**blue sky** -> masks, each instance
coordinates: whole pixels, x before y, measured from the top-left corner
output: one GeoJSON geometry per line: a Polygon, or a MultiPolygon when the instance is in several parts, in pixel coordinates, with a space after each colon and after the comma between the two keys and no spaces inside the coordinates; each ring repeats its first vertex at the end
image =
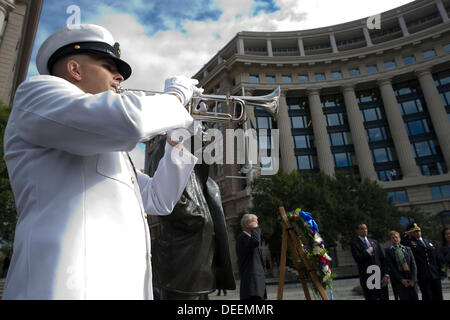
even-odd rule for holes
{"type": "Polygon", "coordinates": [[[240,31],[276,31],[301,30],[332,25],[366,17],[411,2],[410,0],[274,0],[102,0],[44,0],[44,3],[29,70],[29,76],[38,74],[34,62],[38,47],[52,33],[65,26],[72,13],[66,13],[68,6],[75,5],[80,9],[81,23],[98,23],[109,29],[121,46],[123,56],[133,67],[133,74],[127,84],[159,91],[166,77],[178,74],[193,75],[219,50],[240,31]]]}
{"type": "Polygon", "coordinates": [[[50,34],[66,26],[73,12],[66,13],[69,6],[76,5],[80,11],[80,22],[98,24],[107,28],[121,45],[122,58],[133,67],[133,75],[124,83],[124,87],[157,90],[163,90],[164,80],[168,77],[180,74],[192,76],[240,31],[282,31],[303,30],[333,25],[367,17],[406,4],[412,0],[232,0],[77,0],[44,0],[43,7],[33,50],[28,76],[38,75],[35,65],[35,58],[39,47],[50,34]]]}

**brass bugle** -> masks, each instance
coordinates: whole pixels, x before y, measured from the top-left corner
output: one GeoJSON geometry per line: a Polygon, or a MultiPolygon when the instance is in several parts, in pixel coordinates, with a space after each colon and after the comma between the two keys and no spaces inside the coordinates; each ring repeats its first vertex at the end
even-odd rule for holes
{"type": "MultiPolygon", "coordinates": [[[[196,120],[208,122],[232,122],[243,123],[247,118],[246,107],[249,106],[262,108],[267,111],[274,117],[278,112],[279,107],[280,87],[277,87],[274,91],[267,95],[261,96],[242,96],[220,95],[203,94],[195,95],[192,97],[187,106],[188,110],[192,117],[196,120]],[[233,110],[231,114],[227,113],[215,112],[207,111],[211,108],[204,102],[209,102],[211,101],[215,102],[215,111],[217,108],[218,104],[222,102],[233,105],[233,110]]],[[[141,92],[147,95],[152,95],[163,94],[163,92],[139,89],[127,89],[120,86],[116,88],[118,93],[122,93],[127,91],[134,92],[141,92]]]]}

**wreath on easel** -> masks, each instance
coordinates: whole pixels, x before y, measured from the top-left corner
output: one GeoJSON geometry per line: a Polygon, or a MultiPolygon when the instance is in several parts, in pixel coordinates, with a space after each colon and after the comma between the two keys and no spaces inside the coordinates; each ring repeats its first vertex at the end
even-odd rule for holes
{"type": "Polygon", "coordinates": [[[299,239],[302,244],[308,259],[314,266],[322,286],[326,289],[332,289],[332,281],[336,276],[336,274],[332,273],[330,266],[331,258],[328,254],[323,240],[319,233],[319,229],[311,213],[303,211],[299,208],[286,214],[289,220],[297,222],[299,223],[293,224],[299,227],[301,232],[298,232],[299,239]],[[301,239],[301,234],[302,234],[309,239],[301,239]]]}

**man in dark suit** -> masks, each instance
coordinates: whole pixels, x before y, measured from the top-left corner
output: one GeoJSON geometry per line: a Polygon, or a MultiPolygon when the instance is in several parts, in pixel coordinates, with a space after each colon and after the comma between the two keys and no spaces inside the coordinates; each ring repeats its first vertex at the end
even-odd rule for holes
{"type": "Polygon", "coordinates": [[[236,242],[236,251],[238,260],[238,264],[240,276],[240,300],[262,300],[267,298],[267,294],[265,284],[264,266],[262,254],[260,246],[261,240],[261,229],[259,228],[257,216],[252,214],[244,214],[241,220],[241,226],[243,231],[239,235],[236,242]]]}
{"type": "Polygon", "coordinates": [[[389,300],[387,285],[389,280],[389,276],[386,272],[385,263],[385,258],[381,248],[376,240],[367,237],[368,233],[367,225],[363,223],[359,223],[356,227],[357,236],[350,241],[351,253],[358,266],[360,278],[360,283],[366,300],[389,300]],[[375,286],[368,286],[368,280],[372,280],[374,275],[376,275],[375,271],[372,268],[377,266],[380,271],[379,275],[383,279],[378,279],[380,286],[377,287],[377,281],[375,281],[375,286]]]}
{"type": "Polygon", "coordinates": [[[442,269],[441,262],[438,256],[437,250],[430,240],[422,238],[421,228],[415,223],[413,223],[406,229],[408,230],[402,240],[402,243],[410,247],[413,253],[417,267],[417,274],[418,284],[422,294],[422,300],[443,300],[443,296],[441,282],[441,276],[444,280],[445,275],[442,269]]]}
{"type": "Polygon", "coordinates": [[[389,273],[393,290],[397,300],[418,300],[417,288],[416,284],[417,280],[417,270],[415,260],[412,252],[410,248],[399,243],[401,242],[400,234],[396,231],[391,231],[389,235],[391,242],[391,246],[385,249],[386,263],[387,272],[389,273]]]}

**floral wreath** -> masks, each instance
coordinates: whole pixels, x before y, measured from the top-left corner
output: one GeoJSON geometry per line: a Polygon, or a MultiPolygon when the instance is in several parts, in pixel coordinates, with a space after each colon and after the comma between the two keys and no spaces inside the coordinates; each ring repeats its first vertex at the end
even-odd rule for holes
{"type": "Polygon", "coordinates": [[[306,244],[302,244],[307,256],[307,257],[313,264],[317,272],[317,274],[322,285],[326,289],[332,289],[332,281],[337,275],[331,272],[330,263],[332,259],[327,253],[324,242],[319,233],[319,229],[316,222],[314,220],[311,213],[300,210],[298,207],[295,211],[287,212],[288,220],[304,222],[297,225],[302,229],[305,236],[310,239],[310,245],[312,249],[311,251],[306,244]]]}

